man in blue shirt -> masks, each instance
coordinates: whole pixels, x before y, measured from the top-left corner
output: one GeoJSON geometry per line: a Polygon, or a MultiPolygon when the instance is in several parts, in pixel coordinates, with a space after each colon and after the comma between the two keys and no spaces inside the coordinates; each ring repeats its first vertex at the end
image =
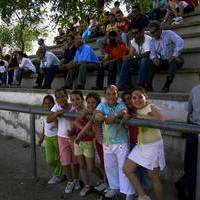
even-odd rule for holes
{"type": "MultiPolygon", "coordinates": [[[[94,51],[90,45],[84,44],[80,35],[77,35],[75,38],[75,46],[77,49],[76,53],[74,57],[73,61],[66,65],[67,68],[70,69],[75,69],[76,71],[76,75],[77,83],[75,88],[78,89],[85,89],[87,71],[92,71],[97,69],[98,71],[100,70],[101,72],[100,62],[94,51]]],[[[101,75],[102,77],[101,73],[98,73],[98,76],[96,82],[96,86],[99,88],[103,87],[102,84],[103,86],[101,75]]]]}
{"type": "Polygon", "coordinates": [[[169,89],[172,82],[175,76],[176,72],[177,69],[181,68],[184,62],[182,57],[181,56],[184,46],[184,42],[182,38],[174,32],[170,30],[162,30],[159,22],[157,21],[152,21],[149,25],[149,30],[153,38],[152,39],[150,43],[150,59],[151,59],[153,64],[152,64],[150,69],[149,72],[148,80],[147,80],[149,85],[152,86],[152,81],[155,71],[161,69],[168,70],[167,72],[167,76],[166,81],[163,88],[162,87],[162,92],[169,92],[169,89]]]}

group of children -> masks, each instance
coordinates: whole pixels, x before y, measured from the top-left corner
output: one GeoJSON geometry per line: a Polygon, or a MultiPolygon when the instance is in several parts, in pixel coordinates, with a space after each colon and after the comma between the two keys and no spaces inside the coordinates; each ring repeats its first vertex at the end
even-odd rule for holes
{"type": "Polygon", "coordinates": [[[149,103],[146,93],[142,88],[137,88],[130,92],[125,92],[122,96],[122,101],[119,101],[118,87],[110,84],[105,91],[105,101],[101,102],[99,95],[93,92],[88,94],[86,98],[86,108],[83,95],[81,91],[71,91],[70,98],[71,103],[68,103],[68,95],[65,89],[58,89],[55,93],[56,102],[55,104],[52,96],[48,95],[44,97],[43,106],[51,112],[44,123],[44,131],[39,141],[40,145],[45,139],[46,159],[48,164],[54,168],[54,174],[48,183],[51,184],[60,182],[63,174],[66,175],[68,182],[64,193],[70,193],[74,190],[80,190],[79,171],[84,185],[80,192],[80,196],[84,196],[92,189],[92,180],[94,173],[100,181],[96,188],[104,189],[108,180],[109,189],[105,193],[105,198],[111,198],[117,194],[122,193],[126,195],[126,200],[134,199],[137,192],[138,200],[151,200],[146,191],[152,188],[148,178],[151,179],[156,198],[159,200],[163,199],[162,194],[162,188],[159,176],[159,170],[165,168],[165,160],[163,147],[163,143],[160,130],[144,127],[139,127],[128,124],[129,119],[133,117],[160,120],[164,120],[160,111],[156,106],[149,103]],[[95,159],[95,150],[96,148],[100,163],[99,167],[96,166],[95,159]],[[64,116],[63,113],[73,113],[69,118],[64,116]],[[73,114],[78,112],[78,116],[73,114]]]}

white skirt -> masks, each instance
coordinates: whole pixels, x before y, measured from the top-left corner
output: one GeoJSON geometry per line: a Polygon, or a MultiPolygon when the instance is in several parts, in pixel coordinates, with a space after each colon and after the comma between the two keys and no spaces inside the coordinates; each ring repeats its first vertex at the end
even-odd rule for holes
{"type": "Polygon", "coordinates": [[[137,164],[141,166],[150,170],[152,170],[159,167],[162,171],[166,165],[165,161],[164,150],[163,140],[156,141],[158,142],[148,144],[140,145],[136,145],[131,152],[128,157],[131,160],[137,164]]]}

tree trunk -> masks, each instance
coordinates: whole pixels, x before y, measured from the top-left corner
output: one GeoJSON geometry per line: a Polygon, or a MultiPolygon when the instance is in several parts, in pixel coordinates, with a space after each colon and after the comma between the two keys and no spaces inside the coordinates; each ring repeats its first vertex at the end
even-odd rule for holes
{"type": "Polygon", "coordinates": [[[101,14],[102,13],[104,9],[104,5],[105,1],[103,0],[97,0],[97,4],[98,14],[101,14]]]}

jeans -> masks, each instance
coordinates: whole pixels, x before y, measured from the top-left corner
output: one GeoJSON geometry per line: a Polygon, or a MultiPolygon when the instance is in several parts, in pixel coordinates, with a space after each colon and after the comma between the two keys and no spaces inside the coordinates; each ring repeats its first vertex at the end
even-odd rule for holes
{"type": "MultiPolygon", "coordinates": [[[[98,63],[89,63],[84,62],[84,63],[79,64],[76,69],[76,76],[77,82],[77,86],[81,86],[84,89],[86,82],[87,71],[100,70],[101,72],[100,68],[100,64],[98,63]]],[[[102,77],[100,77],[102,72],[100,74],[98,73],[96,82],[98,83],[96,84],[102,85],[101,81],[102,77]]]]}
{"type": "Polygon", "coordinates": [[[177,69],[181,68],[183,66],[184,62],[183,58],[180,56],[174,59],[170,62],[167,61],[169,60],[164,60],[160,59],[160,66],[156,66],[152,63],[151,62],[150,69],[148,75],[148,83],[151,84],[152,84],[152,81],[156,71],[165,70],[167,70],[167,78],[170,83],[171,84],[175,76],[177,69]]]}
{"type": "Polygon", "coordinates": [[[19,85],[21,85],[22,77],[25,75],[29,75],[33,73],[34,73],[34,72],[26,68],[19,68],[16,72],[16,80],[18,81],[19,85]]]}
{"type": "Polygon", "coordinates": [[[120,70],[121,70],[123,62],[122,60],[117,60],[109,62],[108,67],[108,76],[107,85],[115,85],[116,83],[116,77],[118,68],[120,70]]]}
{"type": "Polygon", "coordinates": [[[43,78],[44,80],[44,82],[43,87],[47,88],[51,88],[51,83],[52,83],[56,73],[58,73],[59,69],[58,70],[58,66],[55,65],[51,66],[48,68],[41,69],[43,70],[43,73],[38,72],[38,76],[36,82],[38,85],[39,86],[41,87],[43,82],[43,78]]]}
{"type": "Polygon", "coordinates": [[[9,70],[8,73],[8,85],[11,85],[13,83],[14,75],[14,68],[13,70],[9,70]]]}
{"type": "Polygon", "coordinates": [[[186,140],[185,152],[184,165],[184,175],[178,180],[176,184],[179,185],[180,190],[181,190],[180,192],[186,196],[188,200],[195,200],[196,186],[197,165],[198,140],[198,136],[193,134],[187,133],[186,140]]]}
{"type": "Polygon", "coordinates": [[[122,31],[121,36],[122,41],[128,45],[129,41],[128,33],[124,32],[123,33],[122,31]]]}
{"type": "Polygon", "coordinates": [[[145,86],[147,81],[147,77],[149,72],[150,59],[148,58],[143,58],[141,59],[132,59],[123,61],[122,67],[121,70],[118,85],[123,89],[130,88],[131,80],[131,72],[130,68],[133,67],[137,69],[138,69],[138,73],[137,84],[141,86],[145,86]]]}
{"type": "Polygon", "coordinates": [[[2,72],[4,73],[0,73],[0,79],[2,84],[6,84],[7,82],[7,72],[2,72]]]}

